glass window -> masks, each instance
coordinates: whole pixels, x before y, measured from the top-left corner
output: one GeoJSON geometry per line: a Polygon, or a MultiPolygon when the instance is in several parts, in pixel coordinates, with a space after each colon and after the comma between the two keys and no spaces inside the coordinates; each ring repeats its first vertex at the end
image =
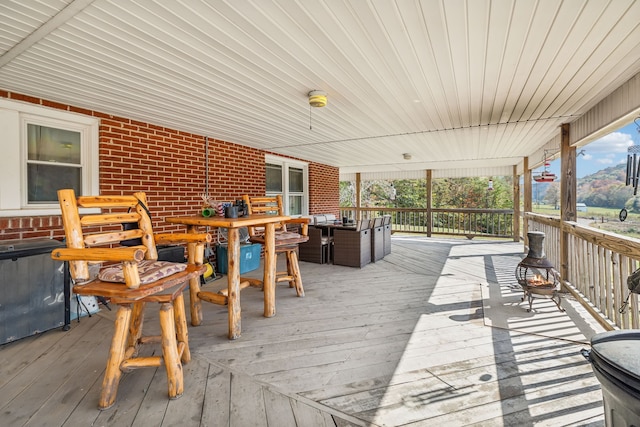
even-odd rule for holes
{"type": "Polygon", "coordinates": [[[267,193],[282,193],[283,189],[282,180],[282,166],[273,164],[266,164],[266,189],[267,193]]]}
{"type": "Polygon", "coordinates": [[[299,168],[289,167],[289,191],[291,192],[302,193],[304,190],[304,185],[303,170],[299,168]]]}
{"type": "Polygon", "coordinates": [[[99,193],[99,128],[100,120],[91,116],[0,98],[0,127],[2,134],[0,141],[0,209],[0,216],[20,216],[59,215],[60,209],[56,192],[61,188],[73,188],[78,195],[99,193]]]}
{"type": "Polygon", "coordinates": [[[302,215],[303,213],[303,196],[301,195],[295,196],[297,195],[292,195],[290,196],[289,197],[289,210],[288,214],[291,215],[302,215]]]}
{"type": "Polygon", "coordinates": [[[266,157],[266,194],[269,196],[282,195],[284,211],[287,215],[298,216],[308,214],[308,164],[299,161],[268,155],[266,157]]]}
{"type": "Polygon", "coordinates": [[[27,203],[57,203],[57,190],[61,188],[73,188],[77,194],[82,194],[81,133],[76,131],[71,131],[33,124],[27,124],[27,203]]]}

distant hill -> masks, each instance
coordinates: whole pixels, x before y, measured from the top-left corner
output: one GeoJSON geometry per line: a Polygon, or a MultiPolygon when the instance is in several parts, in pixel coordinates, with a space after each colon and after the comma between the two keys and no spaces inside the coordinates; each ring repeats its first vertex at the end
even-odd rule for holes
{"type": "Polygon", "coordinates": [[[619,164],[586,176],[577,180],[577,202],[583,202],[588,206],[592,206],[612,208],[620,208],[624,207],[626,202],[633,197],[633,187],[629,186],[625,186],[626,172],[626,164],[619,164]]]}
{"type": "Polygon", "coordinates": [[[618,181],[624,184],[626,176],[626,164],[618,164],[618,165],[609,167],[596,172],[579,179],[578,180],[579,183],[583,183],[587,182],[604,180],[611,181],[618,181]]]}

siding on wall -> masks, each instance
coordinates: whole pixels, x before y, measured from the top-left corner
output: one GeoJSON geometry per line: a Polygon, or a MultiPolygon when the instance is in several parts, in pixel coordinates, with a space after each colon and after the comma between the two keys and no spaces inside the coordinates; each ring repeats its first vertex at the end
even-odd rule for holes
{"type": "MultiPolygon", "coordinates": [[[[146,192],[156,232],[183,231],[183,227],[163,222],[164,217],[198,214],[202,205],[201,195],[205,193],[205,137],[137,121],[73,107],[32,97],[0,91],[1,97],[25,101],[54,108],[90,115],[101,119],[99,137],[100,193],[104,195],[130,194],[136,191],[146,192]]],[[[265,174],[264,151],[208,137],[208,195],[222,201],[232,201],[244,194],[261,195],[265,194],[265,174]]],[[[309,170],[310,192],[310,212],[339,212],[339,168],[310,162],[309,170]]],[[[61,239],[64,235],[60,216],[0,218],[0,240],[42,237],[61,239]]]]}

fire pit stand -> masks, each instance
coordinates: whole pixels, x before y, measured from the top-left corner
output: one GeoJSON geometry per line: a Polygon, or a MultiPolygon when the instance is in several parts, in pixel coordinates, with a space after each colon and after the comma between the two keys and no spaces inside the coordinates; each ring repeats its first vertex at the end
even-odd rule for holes
{"type": "Polygon", "coordinates": [[[526,258],[521,261],[516,268],[515,273],[516,278],[523,290],[524,294],[521,301],[527,300],[529,304],[528,313],[532,310],[533,299],[537,296],[541,296],[552,300],[556,305],[560,311],[565,311],[561,306],[561,298],[559,292],[559,273],[553,266],[546,257],[543,249],[544,233],[535,231],[527,233],[529,244],[529,251],[526,258]]]}

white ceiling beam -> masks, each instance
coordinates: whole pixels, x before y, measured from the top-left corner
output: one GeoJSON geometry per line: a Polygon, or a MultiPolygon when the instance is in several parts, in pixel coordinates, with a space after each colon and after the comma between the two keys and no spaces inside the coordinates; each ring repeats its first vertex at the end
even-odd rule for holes
{"type": "Polygon", "coordinates": [[[95,1],[93,0],[74,0],[66,6],[66,7],[6,52],[0,58],[0,69],[12,60],[46,37],[52,32],[64,24],[71,18],[95,1]]]}

